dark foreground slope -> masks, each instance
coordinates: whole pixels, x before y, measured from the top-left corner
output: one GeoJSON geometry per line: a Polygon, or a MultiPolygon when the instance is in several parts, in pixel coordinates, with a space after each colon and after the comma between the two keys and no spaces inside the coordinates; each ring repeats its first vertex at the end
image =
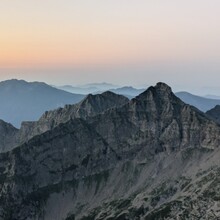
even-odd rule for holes
{"type": "Polygon", "coordinates": [[[178,219],[216,219],[219,214],[220,191],[218,185],[220,171],[219,161],[220,127],[197,110],[185,104],[176,97],[168,86],[159,82],[155,87],[151,87],[146,91],[128,103],[120,107],[108,110],[101,114],[84,119],[72,119],[47,132],[33,138],[29,142],[18,147],[12,151],[0,155],[0,213],[1,219],[51,219],[55,220],[66,219],[109,219],[178,219]]]}

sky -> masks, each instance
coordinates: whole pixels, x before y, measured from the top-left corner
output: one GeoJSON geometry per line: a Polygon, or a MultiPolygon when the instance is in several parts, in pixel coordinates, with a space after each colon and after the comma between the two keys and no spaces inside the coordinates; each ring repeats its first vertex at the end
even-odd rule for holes
{"type": "Polygon", "coordinates": [[[135,0],[51,0],[12,0],[0,0],[0,80],[15,78],[24,79],[28,81],[44,81],[50,84],[58,85],[69,84],[75,85],[94,82],[107,82],[122,85],[144,86],[154,84],[159,81],[166,82],[177,90],[188,90],[196,93],[211,92],[220,93],[220,24],[220,0],[214,0],[135,0]]]}

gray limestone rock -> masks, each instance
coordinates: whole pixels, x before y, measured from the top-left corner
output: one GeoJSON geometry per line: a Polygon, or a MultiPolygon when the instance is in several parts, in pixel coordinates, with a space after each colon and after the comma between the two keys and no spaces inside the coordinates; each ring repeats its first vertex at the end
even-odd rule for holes
{"type": "Polygon", "coordinates": [[[38,121],[28,122],[23,122],[19,130],[14,128],[16,132],[5,132],[4,137],[9,141],[0,142],[0,152],[4,152],[10,150],[19,145],[26,142],[33,137],[41,134],[56,127],[57,126],[62,123],[65,123],[71,119],[77,118],[81,118],[85,119],[85,118],[99,114],[110,108],[114,108],[122,105],[128,102],[130,100],[123,96],[115,94],[111,92],[106,92],[96,95],[92,95],[90,94],[77,104],[71,105],[67,105],[63,108],[59,108],[55,110],[45,112],[42,116],[38,121]]]}
{"type": "Polygon", "coordinates": [[[220,211],[220,189],[218,185],[220,174],[219,148],[220,142],[220,127],[203,113],[196,109],[184,103],[172,93],[171,88],[163,83],[158,83],[155,87],[151,87],[146,91],[123,105],[108,109],[99,114],[78,118],[72,118],[39,135],[33,137],[27,142],[8,152],[0,154],[0,219],[14,219],[21,220],[25,219],[68,220],[74,219],[85,220],[94,219],[98,220],[143,219],[149,220],[170,219],[218,219],[220,211]]]}
{"type": "Polygon", "coordinates": [[[216,105],[215,107],[206,112],[206,116],[207,114],[209,118],[213,120],[219,124],[220,124],[220,105],[216,105]]]}

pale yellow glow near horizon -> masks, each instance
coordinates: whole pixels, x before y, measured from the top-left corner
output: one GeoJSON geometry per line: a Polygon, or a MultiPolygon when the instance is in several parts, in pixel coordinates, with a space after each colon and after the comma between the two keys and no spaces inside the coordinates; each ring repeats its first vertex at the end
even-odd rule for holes
{"type": "Polygon", "coordinates": [[[16,67],[57,66],[114,65],[122,63],[167,62],[203,60],[210,60],[219,58],[220,44],[219,46],[220,31],[218,27],[218,22],[220,18],[218,11],[219,1],[209,1],[188,0],[183,3],[180,1],[164,1],[160,0],[156,1],[106,1],[105,3],[97,0],[91,1],[64,1],[66,2],[47,0],[38,2],[31,0],[29,1],[25,0],[9,2],[3,0],[0,4],[0,67],[16,67]]]}

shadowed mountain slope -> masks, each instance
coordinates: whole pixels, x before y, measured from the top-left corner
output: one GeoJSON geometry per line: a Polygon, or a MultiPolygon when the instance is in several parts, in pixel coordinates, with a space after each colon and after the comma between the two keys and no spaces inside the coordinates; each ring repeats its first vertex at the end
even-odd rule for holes
{"type": "Polygon", "coordinates": [[[210,109],[210,110],[206,112],[206,116],[207,115],[213,120],[219,124],[220,124],[220,105],[216,105],[213,109],[210,109]]]}
{"type": "Polygon", "coordinates": [[[34,122],[23,122],[20,130],[18,135],[22,141],[22,142],[36,135],[40,134],[44,132],[52,129],[61,123],[65,123],[71,119],[78,118],[86,119],[87,117],[94,116],[98,114],[102,113],[108,109],[118,107],[130,101],[124,96],[115,94],[111,92],[106,92],[96,95],[92,95],[90,94],[87,96],[80,102],[74,105],[67,105],[63,108],[55,109],[57,110],[49,111],[45,112],[38,121],[34,122]]]}
{"type": "Polygon", "coordinates": [[[61,123],[65,123],[71,119],[78,118],[86,119],[87,117],[96,115],[102,113],[109,108],[113,108],[121,106],[129,101],[126,97],[109,92],[104,92],[106,93],[95,95],[91,95],[91,94],[86,97],[80,102],[74,105],[67,105],[63,108],[59,108],[55,110],[45,112],[38,121],[30,122],[22,122],[20,130],[13,128],[14,130],[13,135],[9,134],[12,132],[7,132],[7,130],[3,133],[5,138],[7,137],[8,142],[0,142],[1,151],[5,151],[10,150],[16,146],[23,143],[28,140],[32,137],[43,133],[56,127],[61,123]]]}
{"type": "Polygon", "coordinates": [[[208,119],[205,114],[184,103],[172,93],[171,88],[162,83],[158,83],[155,87],[151,87],[146,91],[122,106],[109,109],[102,113],[92,117],[71,119],[65,123],[60,124],[53,129],[34,137],[26,143],[9,152],[0,154],[0,219],[45,219],[49,220],[72,219],[118,219],[170,219],[216,219],[219,215],[219,199],[220,191],[218,185],[220,165],[219,159],[220,127],[214,122],[208,119]]]}

